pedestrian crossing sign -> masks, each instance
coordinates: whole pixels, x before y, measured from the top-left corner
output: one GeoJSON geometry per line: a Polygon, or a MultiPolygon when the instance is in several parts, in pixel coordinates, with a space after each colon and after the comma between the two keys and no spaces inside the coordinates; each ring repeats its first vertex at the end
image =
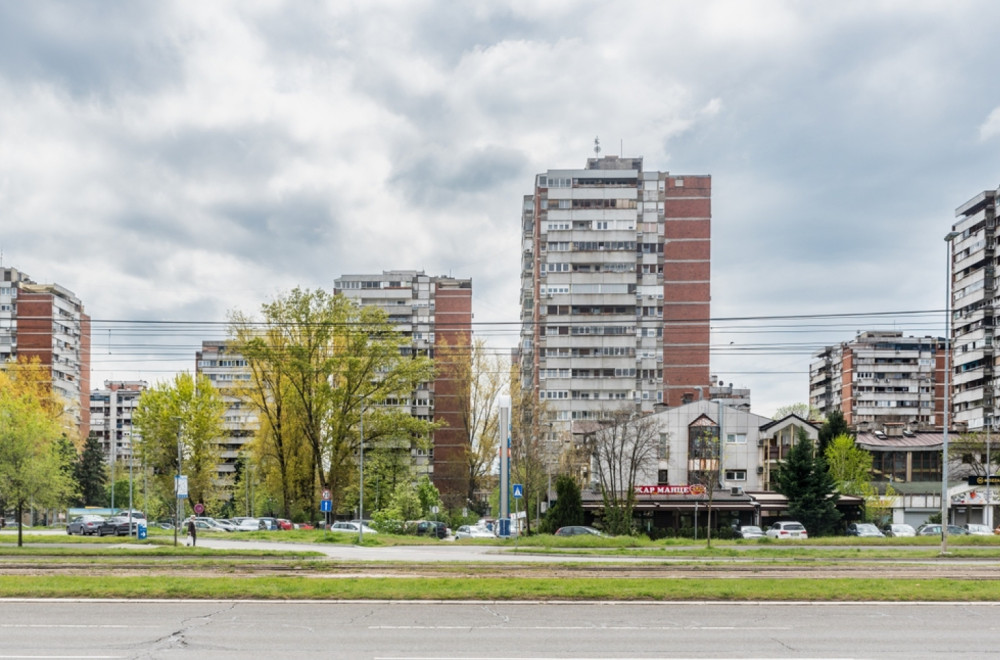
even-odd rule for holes
{"type": "Polygon", "coordinates": [[[523,497],[523,484],[513,484],[513,496],[515,499],[519,499],[523,497]]]}

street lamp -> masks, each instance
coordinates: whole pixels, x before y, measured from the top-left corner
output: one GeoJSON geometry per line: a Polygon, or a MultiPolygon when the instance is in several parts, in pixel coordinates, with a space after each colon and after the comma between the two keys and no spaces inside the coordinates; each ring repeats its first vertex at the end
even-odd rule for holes
{"type": "Polygon", "coordinates": [[[359,533],[359,544],[363,542],[364,518],[363,514],[364,510],[363,506],[364,498],[364,444],[363,423],[364,405],[365,401],[364,394],[360,394],[361,406],[359,416],[359,521],[358,525],[359,533]]]}
{"type": "Polygon", "coordinates": [[[951,322],[952,242],[961,232],[951,231],[944,238],[946,245],[946,294],[945,317],[945,337],[943,429],[942,464],[941,519],[941,553],[945,554],[947,550],[948,503],[949,505],[948,485],[949,420],[950,404],[950,364],[951,342],[951,322]]]}

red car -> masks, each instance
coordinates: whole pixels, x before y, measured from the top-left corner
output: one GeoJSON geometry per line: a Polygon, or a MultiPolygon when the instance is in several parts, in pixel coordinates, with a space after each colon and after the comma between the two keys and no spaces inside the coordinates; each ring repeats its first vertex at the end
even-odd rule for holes
{"type": "Polygon", "coordinates": [[[279,529],[284,530],[291,530],[295,528],[295,527],[291,521],[286,519],[277,519],[279,529]]]}

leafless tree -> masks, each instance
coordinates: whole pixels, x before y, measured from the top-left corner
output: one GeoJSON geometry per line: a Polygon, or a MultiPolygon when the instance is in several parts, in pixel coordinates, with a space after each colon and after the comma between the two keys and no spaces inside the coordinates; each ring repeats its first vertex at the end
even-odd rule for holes
{"type": "Polygon", "coordinates": [[[596,476],[602,493],[606,531],[613,534],[627,534],[633,532],[633,513],[636,501],[635,486],[640,477],[655,472],[658,453],[659,428],[654,418],[631,408],[623,408],[608,415],[599,428],[589,435],[587,440],[593,463],[593,471],[596,476]]]}

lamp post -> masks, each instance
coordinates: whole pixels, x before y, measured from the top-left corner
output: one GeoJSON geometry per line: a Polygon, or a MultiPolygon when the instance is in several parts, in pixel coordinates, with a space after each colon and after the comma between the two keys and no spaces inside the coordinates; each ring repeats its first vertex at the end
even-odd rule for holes
{"type": "Polygon", "coordinates": [[[941,553],[946,554],[947,548],[948,506],[949,502],[948,489],[948,472],[950,393],[951,314],[951,288],[952,242],[961,232],[951,231],[944,238],[946,245],[946,294],[945,317],[945,333],[943,427],[942,464],[941,517],[941,553]]]}
{"type": "Polygon", "coordinates": [[[358,537],[359,544],[363,541],[364,519],[363,513],[364,491],[364,445],[363,422],[364,407],[365,399],[363,394],[358,395],[361,400],[361,406],[359,416],[359,521],[358,525],[359,533],[358,537]]]}

